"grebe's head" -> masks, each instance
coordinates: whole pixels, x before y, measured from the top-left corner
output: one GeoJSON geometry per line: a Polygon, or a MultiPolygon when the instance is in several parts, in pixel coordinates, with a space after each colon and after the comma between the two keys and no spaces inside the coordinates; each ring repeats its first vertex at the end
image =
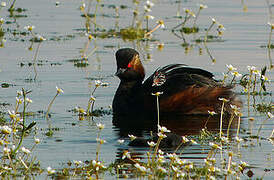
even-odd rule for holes
{"type": "Polygon", "coordinates": [[[139,53],[135,50],[131,48],[122,48],[117,51],[115,55],[116,55],[117,70],[116,75],[122,80],[128,81],[143,80],[145,76],[145,72],[142,64],[139,57],[139,53]]]}

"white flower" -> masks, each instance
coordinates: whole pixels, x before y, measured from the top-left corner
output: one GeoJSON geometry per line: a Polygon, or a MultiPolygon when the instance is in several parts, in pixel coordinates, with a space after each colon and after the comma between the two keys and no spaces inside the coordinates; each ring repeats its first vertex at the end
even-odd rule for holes
{"type": "Polygon", "coordinates": [[[146,5],[145,4],[144,8],[146,12],[151,12],[151,9],[146,5]]]}
{"type": "Polygon", "coordinates": [[[116,141],[120,144],[123,144],[124,142],[124,140],[122,139],[120,139],[116,141]]]}
{"type": "Polygon", "coordinates": [[[110,85],[108,84],[110,83],[103,82],[102,81],[101,86],[107,87],[106,86],[110,85]]]}
{"type": "Polygon", "coordinates": [[[218,114],[214,111],[208,111],[209,115],[214,116],[212,115],[218,114]]]}
{"type": "Polygon", "coordinates": [[[95,170],[98,171],[101,169],[105,169],[106,167],[102,164],[104,163],[102,163],[98,161],[98,162],[94,160],[92,162],[93,167],[95,167],[95,170]]]}
{"type": "Polygon", "coordinates": [[[195,140],[191,139],[191,141],[190,139],[191,143],[197,145],[198,144],[195,140]]]}
{"type": "Polygon", "coordinates": [[[261,74],[261,79],[264,81],[268,81],[268,78],[266,76],[262,75],[261,74]]]}
{"type": "Polygon", "coordinates": [[[157,93],[152,93],[152,95],[157,96],[161,96],[159,95],[163,94],[163,92],[155,92],[157,93]]]}
{"type": "Polygon", "coordinates": [[[237,135],[235,138],[235,141],[236,139],[237,143],[241,143],[239,142],[243,141],[243,139],[238,137],[237,135]]]}
{"type": "Polygon", "coordinates": [[[94,160],[92,160],[92,165],[95,166],[96,166],[97,162],[94,160]]]}
{"type": "Polygon", "coordinates": [[[39,144],[40,143],[40,139],[36,138],[34,138],[35,144],[39,144]]]}
{"type": "Polygon", "coordinates": [[[64,93],[64,92],[60,87],[59,89],[56,85],[57,93],[64,93]]]}
{"type": "Polygon", "coordinates": [[[208,6],[203,4],[199,4],[200,9],[204,9],[209,7],[208,6]]]}
{"type": "Polygon", "coordinates": [[[193,169],[193,164],[191,163],[185,166],[187,167],[185,168],[189,169],[193,169]]]}
{"type": "Polygon", "coordinates": [[[224,102],[228,102],[229,100],[225,98],[219,98],[217,99],[224,102]]]}
{"type": "Polygon", "coordinates": [[[213,23],[217,23],[217,21],[213,18],[211,18],[211,19],[213,23]]]}
{"type": "Polygon", "coordinates": [[[164,153],[160,148],[158,151],[158,154],[163,155],[164,153]]]}
{"type": "Polygon", "coordinates": [[[165,168],[158,166],[157,169],[162,173],[167,173],[167,170],[165,168]]]}
{"type": "Polygon", "coordinates": [[[179,172],[181,171],[177,172],[176,173],[176,177],[179,178],[183,178],[187,175],[183,172],[179,172]]]}
{"type": "Polygon", "coordinates": [[[163,133],[170,132],[172,132],[165,127],[163,125],[162,128],[159,124],[158,126],[158,130],[162,132],[163,133]]]}
{"type": "Polygon", "coordinates": [[[274,115],[270,112],[267,113],[268,118],[270,118],[270,119],[274,117],[274,115]]]}
{"type": "Polygon", "coordinates": [[[257,69],[256,68],[255,66],[247,66],[247,69],[251,72],[252,72],[257,69]]]}
{"type": "Polygon", "coordinates": [[[175,163],[181,166],[187,163],[188,163],[188,161],[184,159],[183,160],[178,158],[175,160],[175,163]]]}
{"type": "Polygon", "coordinates": [[[81,114],[86,114],[85,110],[83,108],[79,107],[75,107],[75,111],[80,113],[81,114]]]}
{"type": "Polygon", "coordinates": [[[223,24],[219,23],[218,24],[218,28],[219,32],[221,30],[226,30],[223,24]]]}
{"type": "Polygon", "coordinates": [[[50,167],[47,167],[47,171],[49,175],[54,174],[56,171],[50,167]]]}
{"type": "Polygon", "coordinates": [[[249,166],[246,162],[240,161],[240,165],[243,167],[245,167],[249,166]]]}
{"type": "Polygon", "coordinates": [[[179,172],[179,170],[176,166],[175,168],[173,165],[171,167],[174,172],[177,173],[179,172]]]}
{"type": "Polygon", "coordinates": [[[3,134],[9,134],[13,131],[12,130],[9,126],[5,125],[4,126],[0,126],[0,129],[3,134]]]}
{"type": "Polygon", "coordinates": [[[0,18],[0,25],[4,23],[4,19],[2,18],[0,18]]]}
{"type": "Polygon", "coordinates": [[[156,134],[158,135],[158,137],[162,139],[168,137],[166,135],[161,132],[160,132],[156,134]]]}
{"type": "Polygon", "coordinates": [[[215,168],[216,167],[212,166],[208,168],[209,172],[215,172],[215,168]]]}
{"type": "Polygon", "coordinates": [[[161,28],[165,28],[164,21],[162,20],[160,20],[156,22],[160,25],[161,28]]]}
{"type": "Polygon", "coordinates": [[[38,40],[41,41],[45,41],[47,39],[42,36],[38,34],[34,37],[38,40]]]}
{"type": "Polygon", "coordinates": [[[96,100],[96,98],[95,97],[91,95],[90,97],[90,101],[91,101],[95,102],[96,100]]]}
{"type": "Polygon", "coordinates": [[[157,146],[155,145],[157,144],[152,141],[146,143],[151,147],[157,146]]]}
{"type": "Polygon", "coordinates": [[[6,2],[1,2],[1,7],[6,7],[6,2]]]}
{"type": "Polygon", "coordinates": [[[147,0],[146,3],[147,6],[152,7],[154,6],[154,3],[150,2],[152,1],[147,0]]]}
{"type": "Polygon", "coordinates": [[[233,72],[231,72],[232,75],[236,77],[241,77],[243,75],[236,71],[233,72]]]}
{"type": "Polygon", "coordinates": [[[231,109],[234,111],[239,111],[241,109],[235,105],[230,104],[231,109]]]}
{"type": "Polygon", "coordinates": [[[13,169],[7,166],[2,167],[6,170],[11,170],[13,169]]]}
{"type": "Polygon", "coordinates": [[[261,74],[259,70],[255,69],[254,72],[255,75],[261,76],[261,74]]]}
{"type": "Polygon", "coordinates": [[[162,163],[166,162],[164,156],[159,154],[158,155],[157,163],[163,164],[162,163]]]}
{"type": "Polygon", "coordinates": [[[224,77],[225,80],[228,76],[228,74],[224,73],[222,73],[224,77]]]}
{"type": "Polygon", "coordinates": [[[234,71],[238,69],[232,66],[234,65],[228,64],[230,65],[226,65],[229,71],[234,71]]]}
{"type": "Polygon", "coordinates": [[[17,113],[16,115],[15,111],[12,111],[8,110],[8,113],[11,119],[12,118],[13,119],[17,117],[17,113]]]}
{"type": "Polygon", "coordinates": [[[142,166],[138,163],[137,163],[133,165],[137,168],[136,169],[142,172],[146,172],[148,170],[143,166],[142,166]]]}
{"type": "Polygon", "coordinates": [[[221,150],[222,149],[219,145],[212,142],[209,142],[209,145],[214,149],[220,149],[221,150]]]}
{"type": "Polygon", "coordinates": [[[26,102],[28,103],[32,103],[34,101],[30,100],[32,99],[26,98],[26,102]]]}
{"type": "Polygon", "coordinates": [[[29,31],[32,31],[35,27],[36,26],[32,26],[28,25],[29,26],[26,26],[23,28],[29,31]]]}
{"type": "Polygon", "coordinates": [[[146,17],[145,15],[146,19],[154,19],[154,16],[150,15],[146,15],[146,17]]]}
{"type": "Polygon", "coordinates": [[[30,150],[24,147],[21,148],[21,149],[23,153],[28,154],[30,153],[30,150]]]}
{"type": "Polygon", "coordinates": [[[102,83],[100,80],[95,80],[95,86],[97,86],[97,87],[103,84],[102,83]]]}
{"type": "Polygon", "coordinates": [[[73,160],[73,162],[76,166],[80,166],[78,165],[83,164],[83,162],[81,161],[73,160]]]}
{"type": "Polygon", "coordinates": [[[274,28],[274,24],[273,24],[269,22],[267,23],[273,30],[274,28]]]}
{"type": "Polygon", "coordinates": [[[104,129],[105,125],[101,123],[97,123],[96,125],[99,130],[100,130],[104,129]]]}
{"type": "Polygon", "coordinates": [[[8,154],[11,150],[9,148],[5,147],[3,149],[4,154],[8,154]]]}
{"type": "Polygon", "coordinates": [[[130,160],[131,157],[129,151],[125,150],[123,153],[122,159],[129,158],[130,160]]]}
{"type": "Polygon", "coordinates": [[[182,142],[184,143],[189,142],[189,139],[187,137],[183,136],[182,137],[182,142]]]}
{"type": "Polygon", "coordinates": [[[153,5],[155,4],[150,1],[146,1],[146,5],[145,3],[144,8],[146,12],[150,12],[152,7],[155,6],[153,5]]]}
{"type": "Polygon", "coordinates": [[[82,3],[81,7],[80,5],[80,10],[84,10],[86,6],[85,3],[82,3]]]}
{"type": "Polygon", "coordinates": [[[167,155],[171,160],[175,160],[179,157],[174,153],[170,154],[168,152],[167,155]]]}
{"type": "Polygon", "coordinates": [[[135,140],[137,137],[133,135],[128,135],[131,141],[135,140]]]}
{"type": "Polygon", "coordinates": [[[217,167],[215,167],[215,172],[219,172],[217,173],[221,172],[221,169],[217,167]]]}
{"type": "Polygon", "coordinates": [[[193,17],[195,18],[196,16],[194,12],[190,11],[189,14],[193,17]]]}
{"type": "Polygon", "coordinates": [[[23,92],[21,91],[17,91],[17,95],[20,96],[24,95],[23,94],[23,92]]]}
{"type": "Polygon", "coordinates": [[[228,143],[229,141],[230,140],[226,137],[222,136],[221,139],[222,142],[224,143],[228,143]]]}
{"type": "Polygon", "coordinates": [[[105,142],[107,141],[99,138],[96,139],[98,143],[99,142],[101,144],[107,143],[105,142]]]}

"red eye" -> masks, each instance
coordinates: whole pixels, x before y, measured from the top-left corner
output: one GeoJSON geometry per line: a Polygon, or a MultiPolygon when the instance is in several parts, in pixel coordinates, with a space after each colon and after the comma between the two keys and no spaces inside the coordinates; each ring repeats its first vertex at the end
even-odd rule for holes
{"type": "Polygon", "coordinates": [[[127,67],[130,68],[133,66],[129,63],[127,67]]]}

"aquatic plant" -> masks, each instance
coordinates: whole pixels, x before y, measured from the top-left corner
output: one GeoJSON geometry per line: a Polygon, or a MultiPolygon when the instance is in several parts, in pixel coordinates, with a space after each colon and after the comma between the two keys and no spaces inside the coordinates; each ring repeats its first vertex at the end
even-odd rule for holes
{"type": "Polygon", "coordinates": [[[40,174],[42,171],[39,164],[36,159],[32,154],[36,146],[36,145],[40,143],[40,139],[34,137],[34,145],[30,148],[23,146],[24,139],[27,135],[33,128],[37,124],[34,122],[28,123],[26,118],[27,114],[27,109],[32,100],[26,96],[32,91],[27,91],[23,89],[17,92],[16,102],[14,110],[8,110],[9,119],[6,119],[3,125],[0,126],[0,131],[1,135],[0,140],[0,145],[3,146],[1,160],[1,168],[0,172],[2,177],[8,177],[15,176],[19,177],[25,175],[36,174],[40,174]],[[18,112],[19,106],[22,106],[22,112],[18,112]]]}
{"type": "Polygon", "coordinates": [[[162,93],[163,95],[163,92],[157,92],[154,94],[153,92],[152,95],[156,96],[157,111],[157,120],[158,118],[157,124],[159,128],[160,125],[160,114],[159,101],[159,97],[162,93]]]}
{"type": "Polygon", "coordinates": [[[59,89],[56,85],[56,90],[57,90],[56,94],[51,101],[48,106],[47,111],[45,116],[47,120],[49,128],[48,126],[48,132],[45,134],[48,136],[52,136],[53,134],[51,123],[49,115],[49,113],[53,103],[58,95],[62,93],[64,93],[64,92],[60,87],[59,89]]]}

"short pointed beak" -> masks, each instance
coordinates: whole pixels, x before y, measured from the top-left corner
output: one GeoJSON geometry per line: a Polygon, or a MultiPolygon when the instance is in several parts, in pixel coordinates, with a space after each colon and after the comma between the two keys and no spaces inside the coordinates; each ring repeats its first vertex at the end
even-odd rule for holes
{"type": "Polygon", "coordinates": [[[118,76],[124,73],[127,69],[125,68],[118,68],[116,73],[114,74],[117,76],[118,76]]]}

